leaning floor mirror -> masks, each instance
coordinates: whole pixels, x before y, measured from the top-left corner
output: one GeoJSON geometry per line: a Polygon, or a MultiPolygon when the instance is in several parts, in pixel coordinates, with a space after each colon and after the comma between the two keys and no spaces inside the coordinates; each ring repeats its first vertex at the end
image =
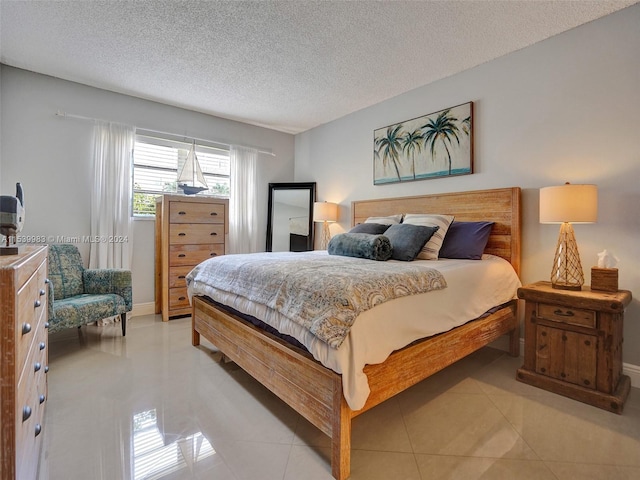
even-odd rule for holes
{"type": "Polygon", "coordinates": [[[296,252],[313,250],[314,243],[313,207],[316,197],[316,182],[292,182],[290,183],[269,183],[269,189],[266,251],[271,252],[292,251],[296,252]]]}

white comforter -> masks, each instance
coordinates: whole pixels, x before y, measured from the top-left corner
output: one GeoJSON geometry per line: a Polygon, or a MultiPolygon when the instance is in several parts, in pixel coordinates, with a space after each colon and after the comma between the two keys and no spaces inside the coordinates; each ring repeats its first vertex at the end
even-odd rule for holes
{"type": "MultiPolygon", "coordinates": [[[[359,315],[346,339],[338,349],[331,348],[301,326],[290,321],[277,312],[262,305],[252,303],[241,297],[205,287],[196,292],[190,290],[189,295],[206,295],[218,302],[260,319],[283,333],[294,337],[304,345],[314,357],[325,366],[342,375],[343,391],[346,400],[351,410],[358,410],[363,407],[370,392],[367,378],[363,371],[364,365],[381,363],[394,351],[403,347],[416,340],[449,330],[481,315],[491,308],[516,298],[518,288],[521,284],[514,270],[506,260],[496,256],[484,255],[482,260],[415,260],[414,264],[437,269],[445,276],[448,287],[444,289],[392,300],[378,306],[359,315]]],[[[323,251],[316,254],[322,255],[327,253],[323,251]]]]}

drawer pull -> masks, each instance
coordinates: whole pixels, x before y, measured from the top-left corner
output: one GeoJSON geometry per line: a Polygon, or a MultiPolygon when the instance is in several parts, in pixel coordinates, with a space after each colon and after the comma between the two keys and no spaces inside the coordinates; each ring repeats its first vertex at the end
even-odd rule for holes
{"type": "Polygon", "coordinates": [[[42,289],[39,291],[39,295],[41,296],[44,296],[46,293],[44,289],[42,289]]]}
{"type": "Polygon", "coordinates": [[[34,303],[34,307],[37,308],[41,306],[41,302],[38,300],[37,299],[34,303]]]}
{"type": "Polygon", "coordinates": [[[34,365],[34,372],[35,372],[39,371],[42,367],[41,363],[39,362],[35,362],[34,365]]]}
{"type": "Polygon", "coordinates": [[[211,211],[210,216],[216,216],[218,215],[217,212],[212,212],[211,211]]]}
{"type": "Polygon", "coordinates": [[[213,236],[217,236],[217,233],[215,232],[211,232],[210,235],[213,236]]]}
{"type": "Polygon", "coordinates": [[[22,421],[24,422],[29,419],[32,413],[32,411],[31,407],[27,406],[24,406],[23,408],[22,421]]]}
{"type": "Polygon", "coordinates": [[[31,332],[32,327],[31,326],[29,323],[24,323],[22,329],[22,334],[24,335],[30,332],[31,332]]]}
{"type": "Polygon", "coordinates": [[[184,279],[186,278],[185,275],[180,275],[179,274],[178,279],[184,279]]]}
{"type": "Polygon", "coordinates": [[[47,277],[45,280],[45,284],[49,284],[50,282],[50,281],[47,277]]]}
{"type": "Polygon", "coordinates": [[[44,324],[44,328],[47,329],[48,329],[50,325],[49,326],[49,322],[45,322],[44,324]]]}
{"type": "Polygon", "coordinates": [[[42,426],[40,424],[36,424],[35,429],[35,435],[36,437],[40,434],[42,430],[42,426]]]}
{"type": "Polygon", "coordinates": [[[181,258],[186,257],[186,254],[179,254],[178,257],[181,258]]]}
{"type": "Polygon", "coordinates": [[[44,350],[46,346],[45,342],[40,342],[39,347],[40,350],[44,350]]]}
{"type": "Polygon", "coordinates": [[[186,215],[186,212],[184,211],[179,211],[178,214],[181,215],[186,215]]]}
{"type": "Polygon", "coordinates": [[[211,252],[210,255],[212,257],[217,256],[217,253],[213,252],[211,252]]]}
{"type": "Polygon", "coordinates": [[[179,298],[180,301],[184,301],[186,298],[187,297],[181,296],[179,298]]]}
{"type": "Polygon", "coordinates": [[[575,316],[573,311],[570,310],[566,311],[566,312],[560,309],[556,309],[553,313],[559,316],[571,317],[575,316]]]}
{"type": "Polygon", "coordinates": [[[178,236],[186,236],[186,233],[182,232],[178,233],[178,236]]]}
{"type": "Polygon", "coordinates": [[[40,394],[39,397],[39,402],[40,404],[44,403],[44,402],[46,398],[44,394],[40,394]]]}
{"type": "Polygon", "coordinates": [[[48,373],[49,369],[49,366],[45,366],[44,369],[44,373],[48,373]]]}

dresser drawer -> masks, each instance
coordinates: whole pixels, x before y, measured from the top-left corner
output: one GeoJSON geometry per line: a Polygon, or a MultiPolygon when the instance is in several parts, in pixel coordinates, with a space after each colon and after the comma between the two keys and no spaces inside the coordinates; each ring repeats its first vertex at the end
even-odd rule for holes
{"type": "Polygon", "coordinates": [[[168,276],[169,280],[169,288],[182,287],[186,287],[186,275],[192,270],[193,266],[189,265],[187,266],[182,266],[170,267],[168,276]]]}
{"type": "Polygon", "coordinates": [[[190,306],[187,293],[187,287],[178,287],[176,288],[169,288],[169,309],[172,310],[178,309],[189,308],[190,306]]]}
{"type": "Polygon", "coordinates": [[[567,324],[592,328],[596,328],[596,312],[591,310],[586,310],[566,307],[555,305],[539,303],[538,306],[538,317],[557,322],[567,324]]]}
{"type": "Polygon", "coordinates": [[[169,248],[169,266],[185,266],[190,265],[194,266],[207,259],[224,254],[224,244],[208,244],[204,245],[171,245],[169,248]]]}
{"type": "Polygon", "coordinates": [[[195,224],[172,223],[169,227],[169,240],[170,244],[199,244],[224,243],[224,224],[195,224]]]}
{"type": "Polygon", "coordinates": [[[169,223],[219,223],[223,224],[225,221],[225,207],[223,204],[171,201],[169,211],[169,223]]]}

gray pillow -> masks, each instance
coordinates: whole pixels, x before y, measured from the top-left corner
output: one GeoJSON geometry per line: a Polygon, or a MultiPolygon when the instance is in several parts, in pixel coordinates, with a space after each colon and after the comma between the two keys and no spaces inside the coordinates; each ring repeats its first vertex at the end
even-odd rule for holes
{"type": "Polygon", "coordinates": [[[368,223],[362,223],[354,226],[348,233],[364,233],[378,235],[382,234],[389,228],[390,224],[368,223]]]}
{"type": "Polygon", "coordinates": [[[411,261],[415,259],[424,246],[438,229],[438,226],[427,226],[407,224],[393,225],[386,230],[384,234],[390,241],[392,248],[392,253],[391,258],[396,260],[411,261]]]}

